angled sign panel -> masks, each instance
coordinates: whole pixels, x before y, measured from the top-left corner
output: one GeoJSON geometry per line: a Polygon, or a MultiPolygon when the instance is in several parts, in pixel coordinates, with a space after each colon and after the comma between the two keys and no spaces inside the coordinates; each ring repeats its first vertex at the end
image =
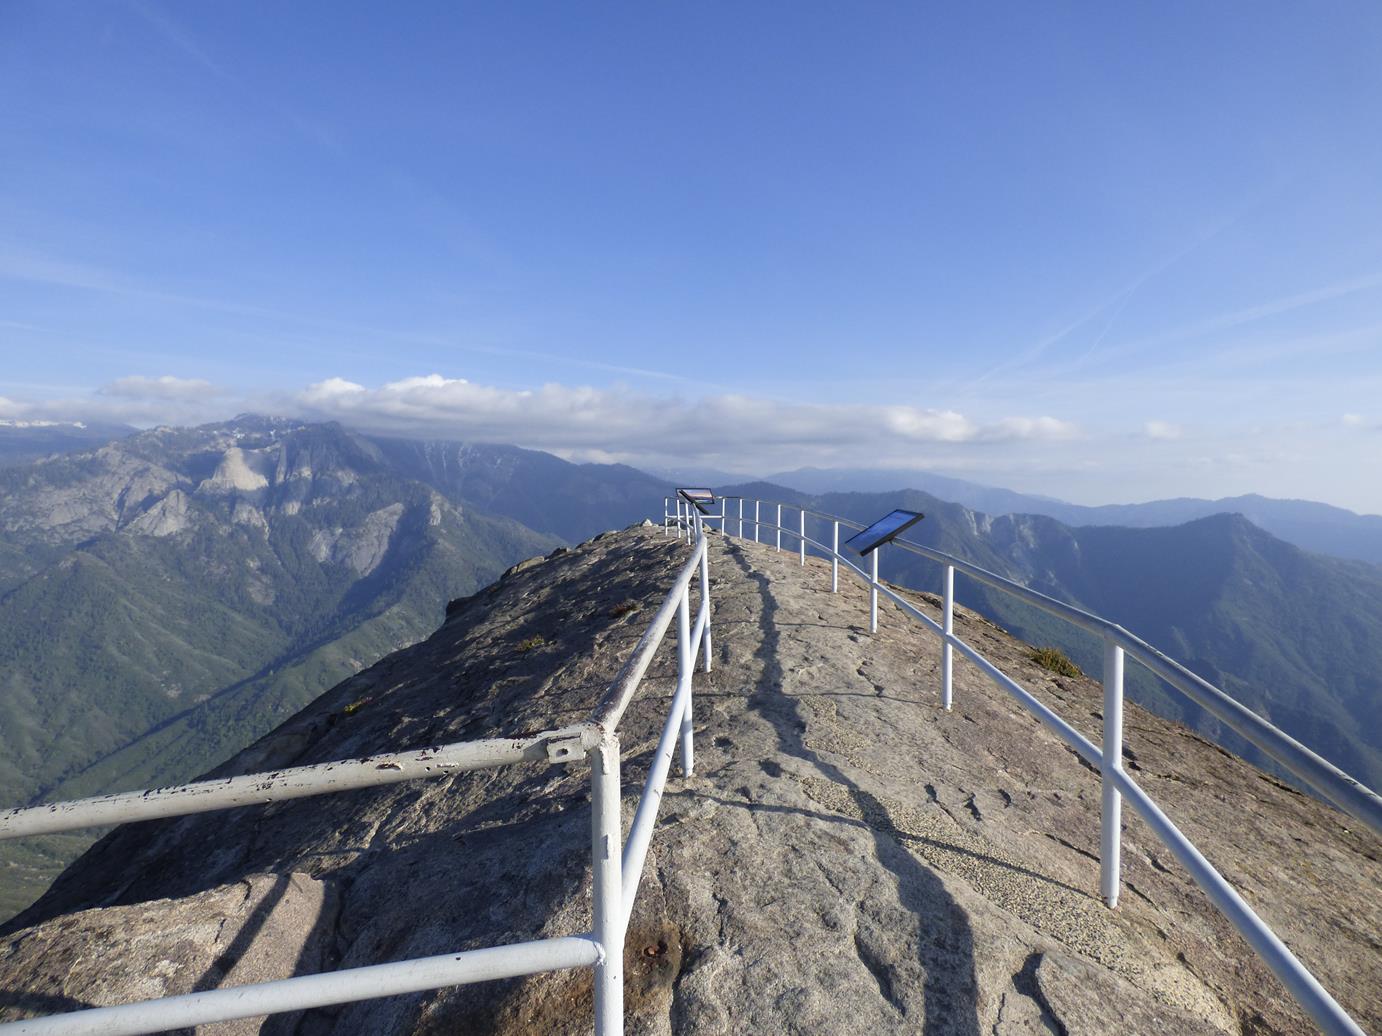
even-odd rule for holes
{"type": "Polygon", "coordinates": [[[921,513],[898,509],[891,512],[848,540],[845,545],[861,555],[866,555],[888,541],[893,539],[919,521],[925,516],[921,513]]]}
{"type": "Polygon", "coordinates": [[[677,493],[692,504],[703,514],[709,514],[709,507],[716,501],[712,489],[704,488],[678,488],[677,493]]]}

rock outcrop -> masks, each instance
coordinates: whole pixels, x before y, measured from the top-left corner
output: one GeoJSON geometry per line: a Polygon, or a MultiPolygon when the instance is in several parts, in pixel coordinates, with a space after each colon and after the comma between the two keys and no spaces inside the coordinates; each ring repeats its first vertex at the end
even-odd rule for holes
{"type": "MultiPolygon", "coordinates": [[[[697,775],[670,779],[630,928],[626,960],[630,1033],[1301,1033],[1314,1031],[1289,996],[1135,816],[1125,818],[1125,897],[1116,911],[1098,901],[1099,778],[974,668],[957,659],[954,711],[937,708],[937,645],[926,631],[883,604],[878,635],[867,634],[867,597],[855,583],[832,595],[825,563],[717,536],[712,542],[715,671],[696,675],[697,775]]],[[[120,829],[99,843],[0,936],[0,1019],[330,968],[350,967],[589,929],[589,783],[586,768],[532,765],[120,829]]],[[[513,568],[497,585],[454,604],[437,634],[344,682],[217,772],[247,772],[559,726],[584,719],[645,628],[687,547],[641,527],[513,568]]],[[[1178,727],[1129,705],[1125,765],[1366,1028],[1382,1031],[1382,875],[1377,840],[1336,813],[1178,727]]],[[[268,1020],[264,1033],[588,1033],[590,973],[571,972],[381,1000],[268,1020]]],[[[956,630],[1097,741],[1101,695],[1096,683],[1039,669],[1026,646],[961,608],[956,630]]],[[[625,823],[631,818],[672,688],[674,653],[666,646],[622,723],[625,823]]]]}

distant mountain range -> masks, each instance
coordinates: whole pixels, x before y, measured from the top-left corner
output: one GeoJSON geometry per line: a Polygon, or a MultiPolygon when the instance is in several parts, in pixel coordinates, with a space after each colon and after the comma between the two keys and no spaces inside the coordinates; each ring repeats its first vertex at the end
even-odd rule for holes
{"type": "Polygon", "coordinates": [[[1120,526],[1140,528],[1177,525],[1216,514],[1237,513],[1277,537],[1305,549],[1340,557],[1382,564],[1382,516],[1357,514],[1345,509],[1311,501],[1274,499],[1254,494],[1216,499],[1179,498],[1142,503],[1089,506],[1073,504],[1044,496],[1024,494],[930,473],[901,470],[849,470],[804,468],[771,476],[763,481],[811,494],[842,492],[884,492],[914,489],[992,516],[1015,514],[1043,515],[1072,526],[1120,526]]]}
{"type": "Polygon", "coordinates": [[[503,445],[379,438],[372,440],[397,473],[429,485],[453,501],[516,520],[530,528],[575,543],[612,528],[621,528],[661,511],[661,498],[672,490],[671,483],[628,466],[603,464],[573,464],[546,453],[503,445]]]}
{"type": "MultiPolygon", "coordinates": [[[[918,491],[808,495],[762,482],[722,488],[725,493],[780,500],[867,522],[899,506],[927,514],[905,537],[962,558],[1119,623],[1172,656],[1374,788],[1382,784],[1382,567],[1318,555],[1284,542],[1237,514],[1218,514],[1174,526],[1157,528],[1072,527],[1042,515],[989,516],[918,491]]],[[[1087,671],[1099,673],[1103,653],[1093,637],[962,577],[957,580],[957,597],[1032,644],[1059,646],[1087,671]]],[[[1149,707],[1207,733],[1235,751],[1262,762],[1254,750],[1150,674],[1129,665],[1130,692],[1149,707]]],[[[940,573],[936,564],[894,548],[881,554],[882,576],[921,589],[938,592],[940,573]]],[[[808,535],[829,543],[827,524],[808,525],[808,535]]]]}
{"type": "Polygon", "coordinates": [[[0,419],[0,467],[24,463],[51,455],[95,448],[111,441],[133,434],[137,429],[123,424],[33,420],[0,419]]]}
{"type": "MultiPolygon", "coordinates": [[[[0,468],[0,798],[6,805],[188,780],[224,759],[351,673],[436,630],[448,600],[476,592],[517,561],[659,513],[666,483],[620,465],[575,465],[544,453],[509,446],[367,438],[335,425],[245,416],[220,424],[119,435],[90,451],[70,425],[48,437],[44,460],[0,468]]],[[[69,838],[7,845],[0,854],[20,878],[0,891],[0,913],[34,896],[85,840],[69,838]]]]}
{"type": "MultiPolygon", "coordinates": [[[[243,417],[223,425],[143,432],[99,448],[0,471],[0,794],[8,805],[43,796],[71,797],[191,778],[238,750],[346,676],[435,630],[448,600],[475,592],[519,559],[549,551],[562,541],[508,519],[454,504],[428,486],[400,474],[377,445],[337,427],[243,417]]],[[[27,847],[22,862],[37,868],[29,892],[52,875],[47,861],[27,847]]]]}
{"type": "MultiPolygon", "coordinates": [[[[373,441],[402,475],[430,485],[451,500],[510,517],[532,528],[575,543],[609,527],[624,525],[646,514],[646,499],[670,492],[675,485],[723,485],[740,479],[711,469],[646,472],[626,465],[569,463],[546,453],[505,445],[374,437],[373,441]],[[564,502],[558,508],[546,506],[554,498],[564,502]]],[[[804,493],[920,491],[992,516],[1015,514],[1045,515],[1070,526],[1119,526],[1142,528],[1178,525],[1215,514],[1237,513],[1286,542],[1324,554],[1382,564],[1382,515],[1364,515],[1315,501],[1271,498],[1253,494],[1213,499],[1177,498],[1132,504],[1081,505],[1038,494],[1026,494],[938,474],[901,469],[836,469],[800,468],[760,480],[804,493]]],[[[136,429],[122,424],[0,420],[0,468],[47,456],[89,449],[134,434],[136,429]]]]}
{"type": "MultiPolygon", "coordinates": [[[[5,804],[97,793],[192,778],[236,751],[344,677],[437,628],[447,600],[476,592],[515,561],[659,514],[669,481],[623,465],[572,464],[548,454],[511,446],[367,437],[337,426],[248,416],[197,428],[154,430],[0,469],[0,798],[5,804]]],[[[1237,516],[1222,514],[1159,528],[1072,526],[1030,510],[1072,506],[947,480],[948,494],[989,493],[988,504],[1029,506],[997,516],[913,490],[812,495],[768,483],[741,487],[747,494],[800,502],[865,522],[898,505],[928,513],[912,536],[1124,624],[1376,787],[1382,779],[1382,567],[1309,554],[1237,516]]],[[[1090,672],[1100,667],[1099,646],[1046,616],[961,580],[959,598],[1032,643],[1060,646],[1090,672]]],[[[10,844],[0,854],[11,870],[0,913],[22,906],[85,841],[77,836],[10,844]]],[[[1157,681],[1130,666],[1130,691],[1146,704],[1244,749],[1157,681]]],[[[936,566],[893,549],[884,553],[883,575],[926,590],[938,588],[936,566]]],[[[1133,518],[1177,520],[1173,502],[1142,507],[1133,518]]],[[[1306,531],[1321,529],[1320,513],[1309,511],[1306,531]]]]}

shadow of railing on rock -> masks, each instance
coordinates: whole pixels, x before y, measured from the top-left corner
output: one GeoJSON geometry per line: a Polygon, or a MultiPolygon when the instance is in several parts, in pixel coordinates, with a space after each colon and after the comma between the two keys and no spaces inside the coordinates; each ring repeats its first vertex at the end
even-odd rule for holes
{"type": "MultiPolygon", "coordinates": [[[[918,862],[901,843],[907,837],[894,826],[885,805],[810,747],[803,736],[807,726],[798,701],[784,694],[776,619],[777,607],[767,577],[749,567],[739,552],[731,551],[731,556],[757,588],[762,607],[760,623],[761,642],[755,657],[763,669],[757,685],[748,695],[748,705],[775,730],[780,751],[810,765],[826,779],[844,788],[862,815],[871,819],[860,824],[872,837],[877,862],[894,876],[900,905],[917,920],[918,962],[924,970],[921,1031],[979,1036],[978,991],[973,952],[973,934],[964,912],[955,902],[938,874],[918,862]]],[[[902,992],[901,985],[879,974],[892,965],[861,951],[861,960],[879,982],[882,995],[906,1018],[915,1007],[902,992]]]]}

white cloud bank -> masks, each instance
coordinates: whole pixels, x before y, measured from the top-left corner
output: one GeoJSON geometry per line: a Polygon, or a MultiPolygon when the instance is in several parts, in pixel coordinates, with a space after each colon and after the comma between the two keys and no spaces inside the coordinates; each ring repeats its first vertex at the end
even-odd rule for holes
{"type": "Polygon", "coordinates": [[[336,420],[373,432],[514,443],[576,457],[653,464],[699,463],[743,470],[747,465],[763,470],[779,464],[877,463],[908,458],[918,447],[1069,439],[1080,435],[1075,425],[1053,417],[1010,417],[984,425],[957,412],[900,405],[800,404],[729,394],[691,400],[652,396],[623,387],[591,388],[550,383],[533,390],[504,389],[435,374],[408,378],[371,388],[336,377],[312,385],[295,397],[303,416],[336,420]]]}
{"type": "Polygon", "coordinates": [[[68,421],[73,420],[131,424],[136,426],[197,424],[224,418],[244,406],[235,407],[230,393],[206,380],[165,375],[157,376],[129,375],[101,386],[85,397],[17,400],[0,397],[0,416],[11,419],[68,421]]]}
{"type": "Polygon", "coordinates": [[[247,411],[311,420],[334,420],[367,433],[516,444],[579,460],[622,462],[659,470],[711,469],[749,478],[808,466],[932,471],[1088,504],[1184,496],[1222,497],[1248,492],[1322,500],[1370,513],[1382,513],[1382,457],[1367,434],[1378,428],[1376,415],[1329,416],[1311,421],[1297,416],[1276,425],[1183,426],[1164,420],[1106,420],[1085,429],[1056,416],[975,417],[950,408],[929,408],[906,404],[802,403],[732,393],[701,397],[661,396],[620,385],[597,388],[551,383],[530,389],[512,389],[433,374],[368,387],[336,376],[287,393],[247,395],[194,378],[129,376],[77,398],[33,400],[0,397],[0,419],[122,421],[137,425],[206,423],[247,411]]]}

